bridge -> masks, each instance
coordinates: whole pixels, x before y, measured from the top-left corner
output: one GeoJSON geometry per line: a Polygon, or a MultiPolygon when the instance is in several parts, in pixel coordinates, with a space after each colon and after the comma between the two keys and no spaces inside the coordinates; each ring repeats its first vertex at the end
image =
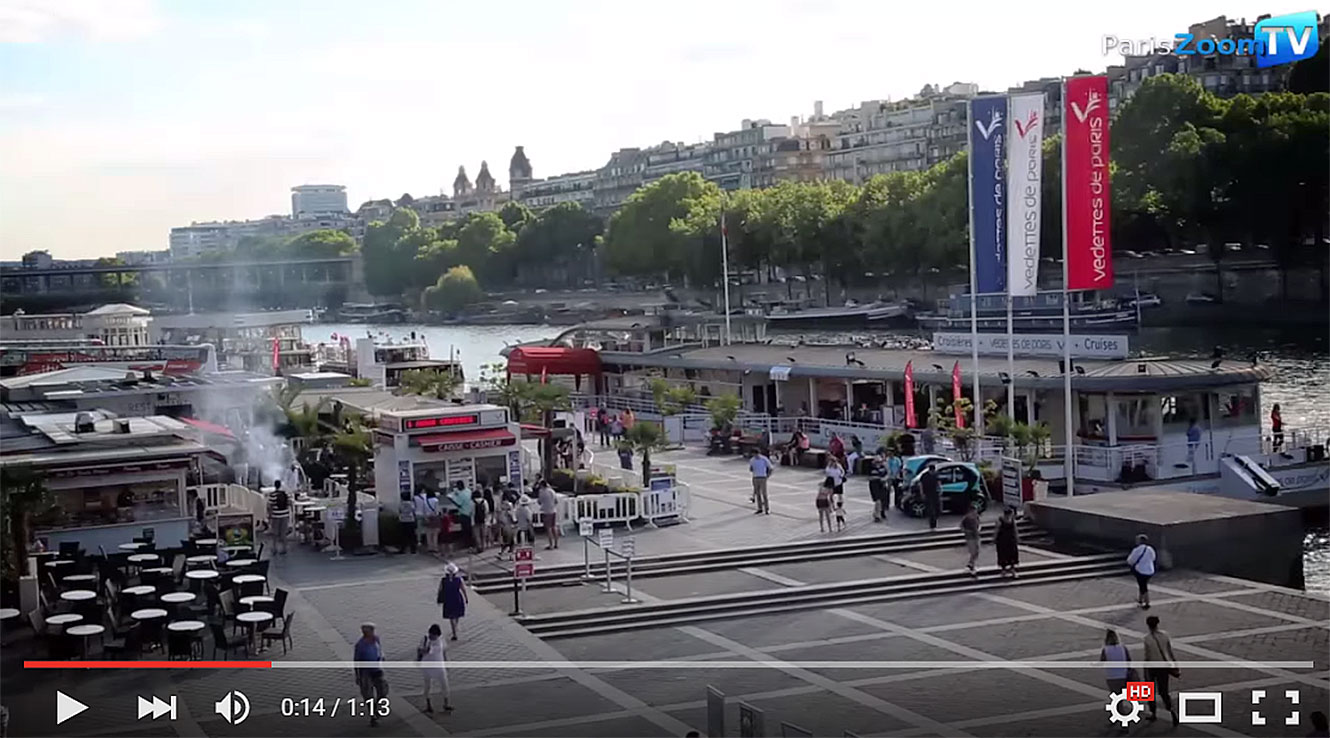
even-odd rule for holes
{"type": "Polygon", "coordinates": [[[283,287],[289,284],[358,285],[364,280],[360,256],[233,262],[176,262],[134,265],[99,265],[68,267],[0,269],[0,290],[10,295],[91,290],[126,286],[135,282],[135,274],[144,278],[140,282],[151,280],[167,286],[208,289],[253,289],[268,286],[283,287]]]}

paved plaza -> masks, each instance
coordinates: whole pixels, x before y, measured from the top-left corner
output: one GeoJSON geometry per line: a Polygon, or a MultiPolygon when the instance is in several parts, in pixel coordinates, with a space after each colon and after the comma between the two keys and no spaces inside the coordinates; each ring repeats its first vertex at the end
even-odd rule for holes
{"type": "MultiPolygon", "coordinates": [[[[1108,693],[1098,668],[977,668],[984,661],[1096,661],[1105,628],[1115,628],[1139,661],[1145,614],[1134,606],[1135,586],[1126,576],[1028,585],[601,635],[541,641],[508,616],[510,594],[472,595],[459,641],[450,644],[449,660],[474,662],[703,661],[756,668],[642,669],[502,667],[451,670],[454,714],[425,714],[419,675],[411,669],[390,670],[392,715],[371,731],[362,717],[283,717],[282,698],[351,698],[356,692],[350,668],[237,671],[32,672],[19,668],[31,640],[16,632],[6,636],[0,697],[10,711],[9,735],[162,736],[468,735],[473,736],[682,736],[692,729],[707,734],[706,686],[713,686],[727,695],[726,734],[739,735],[739,702],[762,710],[766,736],[782,735],[782,721],[817,736],[1108,736],[1116,733],[1104,709],[1108,693]],[[253,705],[245,724],[230,726],[212,708],[230,690],[243,690],[253,705]],[[176,720],[136,719],[138,695],[178,696],[176,720]],[[967,668],[844,668],[812,662],[968,662],[967,668]],[[59,728],[53,723],[56,689],[91,706],[59,728]]],[[[1308,735],[1311,710],[1330,711],[1330,601],[1264,584],[1175,570],[1156,577],[1153,610],[1173,637],[1178,658],[1189,661],[1315,661],[1312,670],[1238,664],[1215,669],[1185,668],[1174,689],[1223,693],[1223,722],[1171,727],[1167,718],[1132,726],[1131,735],[1308,735]],[[1299,691],[1300,726],[1285,726],[1287,689],[1299,691]],[[1265,726],[1251,726],[1251,690],[1264,690],[1265,726]]],[[[295,649],[263,653],[277,662],[348,660],[362,620],[376,622],[389,659],[413,661],[415,645],[429,624],[441,621],[433,599],[443,562],[424,555],[370,556],[331,561],[324,555],[296,548],[272,563],[271,585],[290,589],[295,649]]],[[[819,476],[811,470],[780,470],[770,483],[772,515],[753,515],[746,466],[737,458],[710,458],[691,450],[663,454],[692,489],[691,523],[633,532],[639,555],[773,544],[820,538],[812,499],[819,476]]],[[[634,594],[645,602],[961,569],[966,555],[960,547],[652,578],[634,582],[634,594]]],[[[618,606],[623,595],[584,585],[528,591],[522,608],[531,613],[618,606]]],[[[851,535],[925,529],[926,523],[893,515],[886,525],[871,523],[866,482],[855,478],[846,486],[851,535]]],[[[537,567],[582,562],[582,544],[574,537],[555,551],[538,550],[537,567]]],[[[495,568],[493,556],[454,559],[472,572],[495,568]]],[[[1024,562],[1064,555],[1026,548],[1024,562]]],[[[994,552],[985,546],[982,563],[993,567],[994,552]]],[[[941,525],[954,530],[959,518],[947,515],[941,525]]]]}

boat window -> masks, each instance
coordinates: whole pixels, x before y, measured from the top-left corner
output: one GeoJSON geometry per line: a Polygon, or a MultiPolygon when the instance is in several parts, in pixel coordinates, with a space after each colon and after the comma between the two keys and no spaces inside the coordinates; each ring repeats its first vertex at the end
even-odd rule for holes
{"type": "Polygon", "coordinates": [[[1154,438],[1154,427],[1151,412],[1154,396],[1117,396],[1116,431],[1119,442],[1129,441],[1135,439],[1154,438]]]}
{"type": "Polygon", "coordinates": [[[1085,438],[1107,439],[1107,399],[1105,395],[1099,394],[1081,394],[1079,398],[1080,435],[1085,438]]]}
{"type": "Polygon", "coordinates": [[[1200,423],[1208,419],[1208,407],[1203,395],[1195,394],[1181,394],[1179,395],[1161,395],[1160,402],[1162,420],[1165,425],[1176,425],[1185,428],[1192,419],[1200,423]]]}
{"type": "Polygon", "coordinates": [[[1218,420],[1221,425],[1232,426],[1256,423],[1256,400],[1254,388],[1238,388],[1233,390],[1226,390],[1218,393],[1218,420]]]}

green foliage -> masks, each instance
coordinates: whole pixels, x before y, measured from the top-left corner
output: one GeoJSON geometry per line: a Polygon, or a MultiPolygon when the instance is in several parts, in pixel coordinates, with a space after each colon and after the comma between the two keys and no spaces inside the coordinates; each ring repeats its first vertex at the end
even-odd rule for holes
{"type": "Polygon", "coordinates": [[[461,378],[453,370],[417,369],[405,371],[401,376],[398,388],[402,394],[416,395],[438,399],[451,399],[462,384],[461,378]]]}
{"type": "Polygon", "coordinates": [[[510,282],[516,238],[507,228],[503,220],[496,213],[481,213],[470,217],[461,227],[457,235],[457,246],[458,262],[488,281],[499,282],[510,282]]]}
{"type": "Polygon", "coordinates": [[[532,211],[521,203],[510,201],[500,209],[498,215],[505,227],[514,234],[519,233],[526,224],[533,219],[532,211]]]}
{"type": "Polygon", "coordinates": [[[632,194],[610,220],[605,240],[607,262],[618,272],[631,275],[666,275],[680,279],[686,275],[715,274],[719,271],[718,259],[714,258],[719,243],[720,192],[715,184],[707,181],[697,172],[684,172],[665,176],[632,194]]]}
{"type": "Polygon", "coordinates": [[[368,387],[372,386],[372,382],[370,379],[362,377],[355,377],[349,380],[348,386],[353,387],[368,387]]]}
{"type": "Polygon", "coordinates": [[[455,312],[482,299],[485,296],[469,266],[461,265],[452,267],[440,278],[435,285],[426,289],[424,295],[424,304],[429,308],[451,313],[455,312]]]}
{"type": "MultiPolygon", "coordinates": [[[[100,274],[99,276],[102,286],[112,288],[130,287],[137,284],[139,275],[133,272],[100,274]]],[[[120,257],[101,257],[96,260],[95,265],[100,267],[107,266],[118,266],[126,264],[120,257]]]]}
{"type": "Polygon", "coordinates": [[[571,286],[593,274],[593,255],[604,227],[603,221],[596,215],[586,211],[579,203],[560,203],[545,210],[522,225],[517,237],[516,252],[518,263],[517,278],[520,282],[542,285],[562,282],[571,286]]]}
{"type": "Polygon", "coordinates": [[[741,399],[737,395],[725,394],[712,397],[706,401],[705,406],[711,417],[714,428],[726,428],[733,424],[737,418],[742,405],[741,399]]]}
{"type": "Polygon", "coordinates": [[[283,250],[288,258],[306,259],[343,257],[354,255],[357,250],[355,240],[348,234],[342,231],[330,229],[324,229],[306,233],[295,237],[286,243],[283,250]]]}
{"type": "Polygon", "coordinates": [[[625,432],[619,444],[619,448],[642,456],[643,478],[643,488],[650,488],[650,469],[651,465],[650,456],[653,452],[665,450],[668,446],[668,441],[662,427],[658,424],[646,421],[638,421],[629,429],[625,432]]]}
{"type": "Polygon", "coordinates": [[[5,580],[11,580],[28,573],[28,559],[27,546],[30,535],[29,520],[32,514],[43,509],[48,503],[48,493],[44,476],[28,467],[5,467],[0,473],[0,508],[7,516],[6,526],[7,531],[3,565],[5,580]]]}

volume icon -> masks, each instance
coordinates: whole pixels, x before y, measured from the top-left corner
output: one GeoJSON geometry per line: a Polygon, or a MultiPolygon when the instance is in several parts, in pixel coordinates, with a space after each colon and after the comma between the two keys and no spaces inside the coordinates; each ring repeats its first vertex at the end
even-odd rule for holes
{"type": "Polygon", "coordinates": [[[215,703],[215,713],[221,716],[230,724],[237,725],[244,722],[250,715],[250,703],[246,695],[239,691],[233,691],[227,693],[223,698],[215,703]]]}

